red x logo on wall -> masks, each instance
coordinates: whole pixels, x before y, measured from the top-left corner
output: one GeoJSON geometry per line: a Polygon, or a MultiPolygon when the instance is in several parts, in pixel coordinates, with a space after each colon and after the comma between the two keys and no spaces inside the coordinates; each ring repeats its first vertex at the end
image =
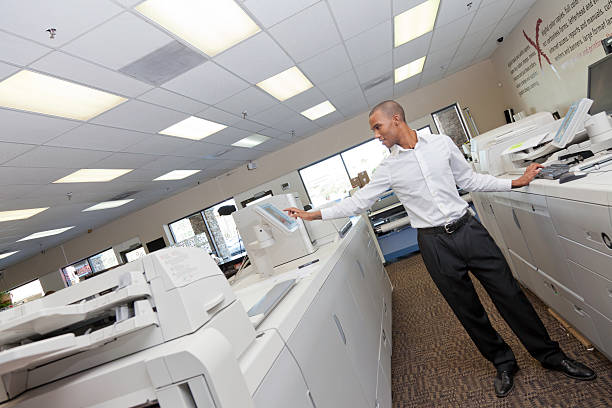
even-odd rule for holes
{"type": "Polygon", "coordinates": [[[542,59],[541,61],[542,56],[544,57],[549,64],[550,65],[552,65],[548,57],[541,48],[539,42],[539,34],[540,26],[542,22],[542,21],[541,17],[537,20],[536,27],[536,38],[535,42],[526,34],[524,30],[523,29],[523,33],[528,42],[535,48],[538,53],[538,57],[540,68],[542,68],[542,59]]]}

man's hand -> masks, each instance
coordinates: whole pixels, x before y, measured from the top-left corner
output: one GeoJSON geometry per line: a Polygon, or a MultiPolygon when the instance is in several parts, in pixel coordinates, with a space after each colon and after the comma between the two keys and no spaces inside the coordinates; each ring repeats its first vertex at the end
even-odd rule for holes
{"type": "Polygon", "coordinates": [[[312,212],[302,210],[294,207],[291,207],[283,210],[286,211],[290,217],[295,218],[300,218],[308,221],[321,219],[321,211],[310,211],[312,212]]]}
{"type": "Polygon", "coordinates": [[[526,186],[531,182],[544,166],[540,164],[536,163],[531,163],[526,169],[523,175],[517,179],[512,181],[512,187],[514,188],[526,186]]]}

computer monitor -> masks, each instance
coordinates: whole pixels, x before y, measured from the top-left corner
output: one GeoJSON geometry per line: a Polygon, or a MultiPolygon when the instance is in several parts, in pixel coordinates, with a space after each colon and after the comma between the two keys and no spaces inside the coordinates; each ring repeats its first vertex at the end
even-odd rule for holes
{"type": "Polygon", "coordinates": [[[589,113],[593,115],[604,111],[612,115],[612,54],[610,54],[600,60],[589,66],[588,71],[588,98],[594,101],[589,113]]]}
{"type": "Polygon", "coordinates": [[[295,232],[298,228],[298,224],[296,220],[286,215],[285,213],[275,206],[269,203],[258,205],[253,209],[262,216],[275,227],[286,233],[290,233],[295,232]]]}

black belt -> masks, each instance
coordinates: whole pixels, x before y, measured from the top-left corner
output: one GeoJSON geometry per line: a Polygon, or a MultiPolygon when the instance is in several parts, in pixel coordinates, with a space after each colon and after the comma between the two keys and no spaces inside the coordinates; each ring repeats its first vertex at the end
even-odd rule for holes
{"type": "Polygon", "coordinates": [[[451,234],[457,230],[466,223],[469,219],[471,215],[469,211],[466,211],[466,213],[458,219],[442,226],[438,226],[425,228],[420,228],[417,230],[421,233],[431,234],[444,233],[451,234]]]}

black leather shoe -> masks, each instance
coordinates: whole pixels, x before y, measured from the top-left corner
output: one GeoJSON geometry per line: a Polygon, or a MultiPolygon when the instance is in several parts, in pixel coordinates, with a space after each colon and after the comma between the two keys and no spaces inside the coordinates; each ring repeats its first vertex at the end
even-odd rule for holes
{"type": "Polygon", "coordinates": [[[514,386],[514,376],[519,369],[519,367],[515,365],[512,369],[508,370],[498,371],[498,373],[494,380],[494,385],[496,396],[500,398],[506,397],[512,390],[514,386]]]}
{"type": "Polygon", "coordinates": [[[564,358],[558,365],[544,365],[545,368],[562,372],[565,375],[571,378],[584,381],[594,380],[597,376],[595,372],[591,369],[585,365],[577,361],[568,358],[564,358]]]}

